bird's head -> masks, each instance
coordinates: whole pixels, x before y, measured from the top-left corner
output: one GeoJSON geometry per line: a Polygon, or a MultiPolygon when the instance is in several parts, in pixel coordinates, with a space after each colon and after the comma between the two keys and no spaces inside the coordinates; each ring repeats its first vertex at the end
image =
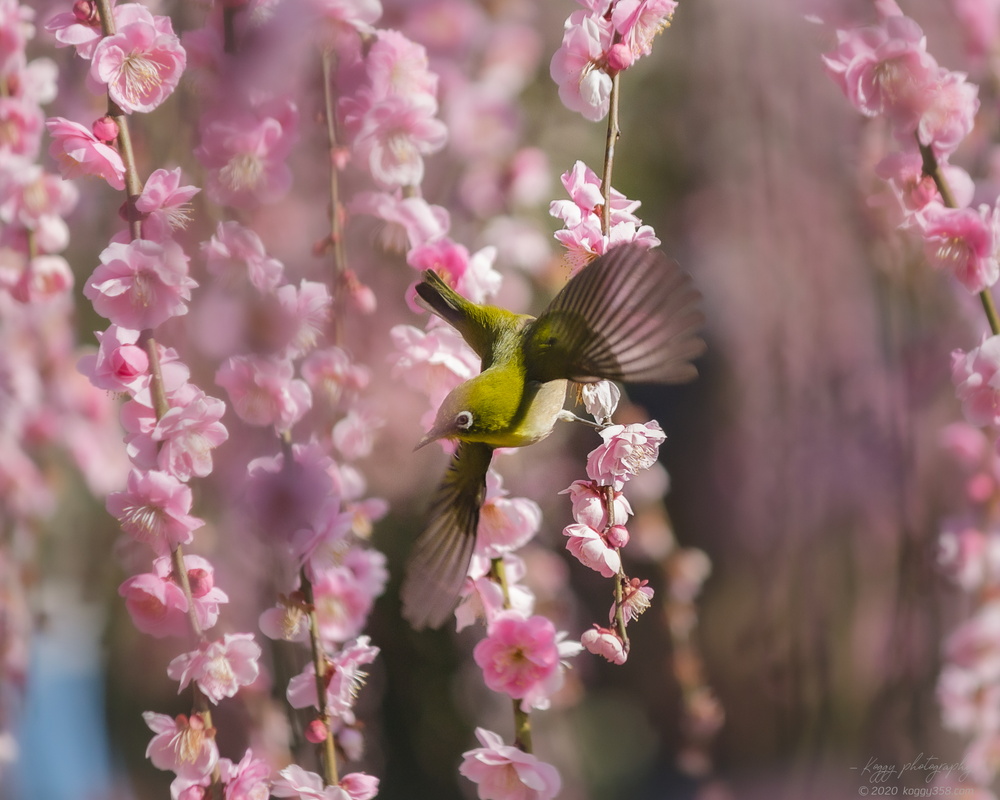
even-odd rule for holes
{"type": "Polygon", "coordinates": [[[479,428],[478,421],[480,406],[475,392],[476,387],[473,381],[467,381],[457,387],[448,394],[439,408],[433,426],[418,443],[415,449],[418,449],[433,441],[445,438],[456,439],[467,439],[475,435],[479,428]]]}

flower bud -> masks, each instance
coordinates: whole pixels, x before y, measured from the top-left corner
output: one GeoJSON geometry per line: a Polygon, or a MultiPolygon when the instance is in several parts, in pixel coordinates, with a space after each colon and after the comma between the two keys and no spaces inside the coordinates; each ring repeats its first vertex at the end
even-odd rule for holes
{"type": "Polygon", "coordinates": [[[92,132],[99,141],[107,143],[113,141],[117,138],[119,130],[117,122],[110,115],[105,115],[94,122],[92,126],[92,132]]]}
{"type": "Polygon", "coordinates": [[[364,314],[371,314],[376,310],[377,304],[376,296],[371,288],[361,282],[353,271],[347,271],[344,275],[344,279],[351,305],[357,310],[364,314]]]}
{"type": "Polygon", "coordinates": [[[315,744],[325,741],[329,734],[328,728],[322,720],[318,719],[313,719],[306,728],[304,735],[307,740],[315,744]]]}
{"type": "Polygon", "coordinates": [[[607,55],[607,63],[611,70],[617,72],[626,69],[631,66],[634,60],[634,55],[629,47],[623,43],[617,43],[610,48],[607,55]]]}
{"type": "Polygon", "coordinates": [[[82,24],[95,27],[99,24],[99,16],[96,4],[93,0],[76,0],[73,5],[72,12],[76,20],[82,24]]]}
{"type": "Polygon", "coordinates": [[[614,631],[596,625],[591,629],[584,632],[581,638],[581,642],[588,651],[596,655],[600,655],[612,663],[619,664],[624,664],[627,659],[627,652],[622,641],[614,631]]]}
{"type": "Polygon", "coordinates": [[[619,548],[627,545],[630,537],[626,528],[621,525],[615,525],[610,528],[606,534],[606,538],[610,546],[619,548]]]}
{"type": "Polygon", "coordinates": [[[200,568],[195,568],[188,571],[188,578],[192,596],[196,598],[202,597],[214,588],[214,580],[213,575],[210,571],[200,568]]]}

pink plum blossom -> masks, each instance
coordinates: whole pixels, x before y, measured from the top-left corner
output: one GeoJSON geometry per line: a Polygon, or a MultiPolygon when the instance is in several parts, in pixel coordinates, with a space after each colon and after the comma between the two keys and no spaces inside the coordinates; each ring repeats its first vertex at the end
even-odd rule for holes
{"type": "Polygon", "coordinates": [[[476,735],[482,746],[463,753],[463,763],[458,767],[461,774],[476,784],[479,800],[550,800],[558,795],[561,788],[561,779],[556,769],[533,755],[513,746],[506,746],[498,734],[482,728],[476,728],[476,735]]]}
{"type": "MultiPolygon", "coordinates": [[[[357,696],[368,674],[360,668],[373,662],[379,653],[379,648],[371,646],[369,637],[361,636],[346,645],[328,661],[327,706],[329,712],[350,726],[355,720],[353,709],[357,696]]],[[[309,663],[300,674],[289,680],[286,696],[291,706],[295,708],[318,707],[314,664],[309,663]]]]}
{"type": "Polygon", "coordinates": [[[926,50],[926,40],[918,24],[906,16],[890,16],[880,25],[837,32],[838,48],[823,58],[828,72],[854,106],[866,116],[886,115],[900,133],[913,132],[927,104],[927,92],[937,74],[937,64],[926,50]]]}
{"type": "Polygon", "coordinates": [[[252,750],[248,749],[239,763],[234,764],[230,759],[224,758],[219,759],[220,777],[225,787],[224,792],[224,800],[265,800],[269,797],[270,775],[271,769],[267,761],[254,757],[252,750]]]}
{"type": "Polygon", "coordinates": [[[405,186],[417,186],[422,182],[424,173],[424,157],[437,152],[444,147],[447,137],[447,129],[441,121],[432,116],[433,110],[423,105],[416,105],[399,96],[390,95],[373,103],[360,117],[353,145],[360,161],[365,164],[378,185],[390,190],[405,186]]]}
{"type": "Polygon", "coordinates": [[[598,572],[604,577],[611,577],[617,574],[621,568],[621,558],[615,547],[610,543],[608,538],[600,532],[586,525],[580,524],[572,524],[564,528],[563,534],[568,537],[566,548],[584,565],[598,572]]]}
{"type": "MultiPolygon", "coordinates": [[[[214,568],[208,560],[200,556],[187,554],[183,558],[184,566],[186,571],[196,614],[202,629],[206,630],[214,626],[220,613],[219,605],[228,602],[228,597],[224,591],[214,585],[214,568]]],[[[173,570],[172,559],[160,558],[154,561],[154,567],[158,574],[171,575],[173,570]]]]}
{"type": "Polygon", "coordinates": [[[636,423],[628,425],[613,425],[599,431],[605,443],[588,454],[587,475],[593,480],[603,485],[610,485],[619,491],[630,478],[656,463],[659,446],[665,439],[665,435],[656,420],[646,423],[636,423]]]}
{"type": "Polygon", "coordinates": [[[106,503],[107,511],[118,519],[124,532],[138,541],[147,543],[159,556],[167,556],[178,545],[191,541],[193,530],[203,525],[203,521],[189,514],[192,504],[191,489],[169,474],[157,471],[144,472],[133,469],[129,474],[125,490],[109,493],[106,503]]]}
{"type": "Polygon", "coordinates": [[[124,179],[125,167],[122,158],[115,149],[100,141],[84,126],[61,117],[52,117],[45,122],[52,138],[49,153],[58,164],[60,173],[64,179],[72,179],[83,176],[95,176],[103,179],[114,189],[122,191],[125,187],[124,179]]]}
{"type": "Polygon", "coordinates": [[[332,432],[332,442],[337,449],[347,460],[356,460],[370,455],[374,445],[376,431],[383,423],[381,419],[368,409],[356,410],[352,409],[334,425],[332,432]]]}
{"type": "Polygon", "coordinates": [[[941,707],[943,724],[947,729],[966,734],[982,731],[993,731],[1000,730],[1000,684],[995,681],[984,681],[982,676],[973,671],[951,664],[946,664],[939,675],[936,690],[938,701],[941,707]]]}
{"type": "Polygon", "coordinates": [[[480,367],[480,359],[465,342],[459,333],[447,325],[438,326],[426,331],[407,325],[397,325],[391,329],[390,334],[398,353],[393,370],[393,375],[402,378],[410,385],[424,392],[428,397],[432,406],[436,408],[448,393],[462,382],[478,374],[480,367]]]}
{"type": "Polygon", "coordinates": [[[167,669],[168,676],[179,681],[180,692],[193,680],[204,694],[214,703],[218,703],[222,698],[234,696],[242,686],[249,685],[257,679],[259,672],[258,660],[262,652],[251,633],[224,634],[223,639],[204,643],[198,649],[178,656],[171,661],[167,669]]]}
{"type": "Polygon", "coordinates": [[[21,66],[11,88],[13,96],[42,105],[50,103],[56,98],[58,91],[59,68],[54,60],[44,57],[36,58],[21,66]]]}
{"type": "Polygon", "coordinates": [[[271,794],[277,797],[298,797],[304,800],[334,800],[334,796],[329,790],[321,776],[315,773],[308,771],[296,764],[291,764],[280,771],[277,779],[273,781],[271,788],[271,794]]]}
{"type": "Polygon", "coordinates": [[[11,296],[20,302],[29,304],[42,302],[66,294],[72,289],[74,281],[72,272],[66,259],[57,255],[38,255],[31,259],[11,289],[11,296]]]}
{"type": "Polygon", "coordinates": [[[271,785],[271,793],[277,797],[298,797],[302,800],[370,800],[377,795],[379,779],[364,773],[351,773],[345,776],[334,786],[327,786],[320,775],[305,770],[296,764],[292,764],[280,771],[279,776],[271,785]]]}
{"type": "Polygon", "coordinates": [[[462,600],[455,612],[456,630],[460,631],[480,619],[488,623],[499,613],[509,608],[517,612],[526,619],[534,613],[535,596],[523,583],[527,570],[524,559],[513,553],[509,552],[501,556],[507,583],[507,594],[506,599],[500,586],[491,578],[492,560],[480,554],[474,553],[462,593],[462,600]]]}
{"type": "MultiPolygon", "coordinates": [[[[154,636],[180,636],[190,632],[187,601],[174,575],[172,557],[161,557],[154,560],[154,573],[145,573],[126,580],[119,588],[119,594],[125,599],[127,608],[137,629],[154,636]]],[[[218,620],[220,604],[228,602],[228,596],[220,589],[214,586],[212,564],[200,556],[184,555],[184,563],[193,597],[195,612],[202,630],[206,630],[214,626],[218,620]]]]}
{"type": "Polygon", "coordinates": [[[0,153],[6,157],[19,156],[34,159],[40,146],[44,117],[38,106],[23,99],[14,97],[0,97],[0,153]]]}
{"type": "Polygon", "coordinates": [[[712,570],[711,561],[706,553],[698,548],[689,547],[679,550],[669,562],[669,589],[670,597],[676,602],[684,604],[691,604],[699,594],[704,583],[710,575],[712,570]]]}
{"type": "Polygon", "coordinates": [[[972,131],[976,114],[979,108],[978,87],[966,81],[966,74],[941,69],[935,80],[931,82],[926,92],[926,104],[917,126],[917,137],[923,145],[931,147],[936,156],[941,159],[955,151],[959,145],[972,131]]]}
{"type": "Polygon", "coordinates": [[[219,760],[219,754],[215,739],[215,730],[206,726],[200,714],[194,714],[189,718],[182,714],[175,718],[152,712],[144,712],[142,716],[149,728],[156,734],[147,746],[146,755],[157,769],[173,771],[180,777],[197,781],[212,772],[219,760]]]}
{"type": "Polygon", "coordinates": [[[966,592],[973,593],[989,585],[1000,583],[1000,531],[993,529],[986,531],[964,521],[952,521],[946,525],[938,538],[937,562],[942,571],[966,592]]]}
{"type": "Polygon", "coordinates": [[[601,656],[612,663],[620,665],[625,663],[628,654],[627,649],[615,631],[595,625],[592,629],[585,631],[581,638],[581,643],[589,652],[601,656]]]}
{"type": "MultiPolygon", "coordinates": [[[[463,598],[455,610],[456,631],[460,631],[483,619],[487,624],[499,613],[505,609],[505,600],[502,587],[493,579],[485,576],[476,578],[470,576],[467,580],[463,598]]],[[[509,607],[526,616],[530,616],[534,607],[534,597],[521,586],[508,583],[509,607]]]]}
{"type": "Polygon", "coordinates": [[[166,17],[157,17],[149,20],[138,19],[118,27],[114,35],[102,38],[95,47],[92,56],[90,74],[92,79],[107,86],[108,96],[125,112],[150,112],[164,102],[177,86],[186,64],[186,54],[166,17]]]}
{"type": "Polygon", "coordinates": [[[951,353],[951,368],[952,380],[956,388],[956,395],[961,402],[964,416],[971,425],[984,426],[1000,423],[1000,336],[984,337],[982,344],[966,353],[956,349],[951,353]]]}
{"type": "Polygon", "coordinates": [[[299,118],[295,107],[290,101],[285,105],[233,114],[210,115],[203,121],[199,145],[194,153],[208,171],[207,192],[214,202],[250,209],[262,203],[272,203],[284,196],[291,186],[291,173],[285,161],[296,139],[299,118]]]}
{"type": "Polygon", "coordinates": [[[5,231],[0,227],[0,244],[20,226],[31,231],[38,251],[42,253],[53,253],[63,250],[69,242],[69,231],[62,217],[74,209],[80,195],[74,184],[23,161],[16,161],[2,174],[3,190],[0,194],[0,221],[9,225],[5,231]]]}
{"type": "Polygon", "coordinates": [[[592,215],[587,217],[578,225],[572,228],[556,231],[554,237],[568,250],[565,259],[571,269],[571,274],[575,274],[597,256],[602,255],[617,244],[634,243],[650,249],[659,245],[660,241],[651,227],[647,225],[639,225],[631,220],[613,223],[608,234],[603,233],[599,217],[592,215]]]}
{"type": "MultiPolygon", "coordinates": [[[[102,38],[100,18],[96,2],[87,0],[73,4],[72,11],[54,14],[45,25],[45,29],[54,35],[58,47],[73,46],[79,56],[85,59],[91,59],[95,48],[102,38]]],[[[115,0],[111,1],[116,29],[138,21],[153,23],[155,18],[146,7],[139,3],[127,3],[117,6],[115,0]]],[[[169,18],[156,18],[164,32],[171,32],[169,18]]]]}
{"type": "MultiPolygon", "coordinates": [[[[594,481],[576,480],[560,494],[569,494],[572,505],[572,513],[576,522],[597,530],[603,530],[608,524],[608,515],[605,503],[605,488],[600,486],[594,481]]],[[[631,506],[620,490],[612,490],[614,519],[617,524],[623,523],[633,512],[631,506]]]]}
{"type": "Polygon", "coordinates": [[[945,656],[951,664],[970,671],[979,676],[984,683],[997,681],[1000,677],[1000,601],[992,600],[980,606],[972,617],[966,620],[945,639],[945,656]]]}
{"type": "Polygon", "coordinates": [[[382,6],[380,0],[310,0],[313,12],[328,24],[343,25],[357,30],[366,33],[371,31],[371,26],[382,16],[382,6]]]}
{"type": "Polygon", "coordinates": [[[499,290],[502,278],[492,266],[496,256],[496,248],[486,247],[470,257],[468,250],[447,237],[443,237],[413,248],[407,256],[407,262],[414,268],[422,271],[432,269],[461,294],[474,302],[481,303],[485,301],[499,290]]]}
{"type": "Polygon", "coordinates": [[[602,208],[604,204],[601,178],[583,162],[578,160],[573,167],[561,176],[561,181],[571,199],[551,201],[549,214],[564,221],[565,229],[556,232],[555,238],[567,248],[571,267],[574,274],[595,256],[603,254],[614,244],[634,241],[651,248],[660,244],[651,227],[644,225],[635,213],[641,202],[631,200],[612,187],[610,194],[610,231],[605,235],[602,226],[602,208]]]}
{"type": "Polygon", "coordinates": [[[34,12],[32,8],[11,0],[0,3],[0,75],[16,70],[25,48],[27,41],[33,37],[34,33],[33,21],[34,17],[34,12]]]}
{"type": "MultiPolygon", "coordinates": [[[[920,212],[933,203],[941,203],[940,195],[932,177],[924,174],[921,155],[915,150],[889,153],[875,168],[876,174],[884,180],[888,181],[897,199],[906,212],[920,212]]],[[[967,172],[959,167],[944,162],[938,163],[958,207],[963,208],[969,205],[973,198],[974,184],[967,172]]],[[[917,221],[908,218],[903,221],[904,226],[913,224],[917,221]]]]}
{"type": "Polygon", "coordinates": [[[205,477],[212,471],[212,450],[228,439],[228,432],[220,420],[227,408],[221,400],[209,396],[199,389],[195,389],[185,400],[184,404],[172,405],[159,419],[151,434],[152,440],[160,444],[156,461],[160,468],[183,481],[189,480],[192,476],[205,477]]]}
{"type": "Polygon", "coordinates": [[[309,628],[308,607],[301,592],[294,592],[291,596],[279,595],[277,604],[260,615],[258,623],[261,631],[270,638],[275,640],[294,641],[304,642],[309,640],[309,628]]]}
{"type": "Polygon", "coordinates": [[[596,121],[602,119],[608,112],[612,80],[605,70],[605,56],[612,43],[613,29],[610,21],[585,10],[580,10],[572,13],[566,21],[562,43],[551,59],[550,74],[558,86],[560,100],[568,109],[581,113],[587,120],[596,121]]]}
{"type": "Polygon", "coordinates": [[[219,222],[215,235],[201,247],[208,271],[227,284],[237,285],[248,278],[251,284],[262,293],[272,291],[284,280],[284,268],[281,262],[268,256],[257,233],[235,221],[219,222]]]}
{"type": "Polygon", "coordinates": [[[140,239],[125,244],[113,242],[100,254],[100,263],[88,280],[82,293],[91,300],[97,313],[122,327],[138,330],[154,328],[172,317],[187,314],[191,291],[198,284],[188,276],[188,259],[181,247],[172,241],[161,243],[140,239]]]}
{"type": "MultiPolygon", "coordinates": [[[[633,578],[629,583],[624,585],[623,590],[622,604],[623,618],[626,625],[632,620],[637,618],[650,607],[652,598],[655,591],[647,585],[648,581],[633,578]]],[[[614,622],[617,607],[617,603],[613,603],[609,613],[609,622],[614,622]]]]}
{"type": "Polygon", "coordinates": [[[348,207],[352,214],[366,214],[374,216],[388,224],[379,235],[381,241],[386,250],[403,252],[445,235],[450,227],[450,216],[446,208],[430,204],[420,196],[403,197],[400,193],[360,192],[353,197],[348,207]]]}
{"type": "Polygon", "coordinates": [[[371,378],[370,370],[363,365],[354,363],[345,351],[337,347],[330,347],[320,350],[313,350],[303,361],[300,367],[300,372],[315,396],[324,398],[331,407],[335,406],[345,392],[352,394],[362,390],[367,386],[371,378]]]}
{"type": "Polygon", "coordinates": [[[541,510],[537,503],[527,498],[509,498],[509,492],[503,489],[501,476],[491,469],[487,474],[487,493],[481,507],[476,546],[478,552],[490,558],[499,557],[505,553],[519,549],[536,535],[541,523],[541,510]]]}
{"type": "Polygon", "coordinates": [[[346,554],[351,550],[353,543],[349,535],[352,527],[351,515],[342,508],[341,499],[335,488],[332,494],[325,499],[311,520],[311,525],[295,532],[288,545],[297,565],[305,566],[309,580],[314,580],[326,570],[339,568],[343,566],[346,554]]]}
{"type": "Polygon", "coordinates": [[[327,568],[314,577],[313,589],[319,634],[327,642],[343,642],[356,636],[363,630],[377,595],[381,593],[384,584],[371,586],[363,584],[351,570],[342,568],[327,568]]]}
{"type": "Polygon", "coordinates": [[[437,108],[436,98],[438,75],[430,70],[426,50],[422,45],[412,41],[402,34],[393,30],[380,30],[368,53],[365,64],[366,72],[374,98],[382,98],[392,95],[401,97],[414,106],[424,106],[432,114],[437,108]]]}
{"type": "Polygon", "coordinates": [[[281,319],[277,326],[283,331],[284,347],[281,354],[288,358],[294,358],[304,354],[314,348],[322,333],[325,324],[329,319],[332,307],[332,298],[326,284],[321,282],[302,280],[298,287],[288,284],[278,287],[274,294],[279,308],[281,319]]]}
{"type": "Polygon", "coordinates": [[[105,332],[94,332],[100,346],[96,354],[82,356],[78,363],[78,369],[89,378],[93,386],[115,392],[126,392],[133,393],[138,389],[141,382],[148,377],[149,361],[146,351],[138,345],[139,331],[120,327],[112,324],[105,332]]]}
{"type": "Polygon", "coordinates": [[[506,611],[498,614],[490,621],[486,637],[477,644],[473,652],[474,659],[483,671],[485,683],[492,691],[505,693],[512,698],[521,700],[521,708],[526,711],[533,707],[547,708],[549,697],[562,686],[563,680],[558,642],[554,625],[545,617],[538,615],[527,618],[514,611],[506,611]]]}
{"type": "Polygon", "coordinates": [[[275,537],[290,542],[298,530],[311,527],[329,503],[334,484],[331,472],[336,466],[321,446],[311,443],[293,445],[291,463],[287,463],[284,453],[254,459],[247,466],[247,476],[244,496],[247,509],[254,526],[271,540],[275,537]]]}
{"type": "Polygon", "coordinates": [[[156,169],[147,179],[135,205],[137,210],[145,215],[142,221],[142,238],[161,241],[167,239],[176,231],[185,228],[190,218],[191,208],[190,200],[200,191],[199,187],[191,185],[181,185],[182,176],[180,167],[173,170],[156,169]]]}
{"type": "Polygon", "coordinates": [[[94,49],[102,36],[99,13],[95,2],[86,5],[74,4],[72,11],[62,12],[53,15],[45,25],[45,30],[53,34],[56,41],[56,47],[75,46],[79,56],[89,59],[94,49]]]}
{"type": "Polygon", "coordinates": [[[136,628],[143,633],[159,638],[170,636],[182,636],[190,631],[190,623],[187,615],[188,603],[181,587],[168,577],[164,577],[153,573],[145,573],[126,579],[118,588],[119,595],[124,598],[126,608],[136,628]]]}
{"type": "Polygon", "coordinates": [[[293,367],[289,361],[282,359],[271,359],[255,356],[234,356],[227,360],[215,375],[216,383],[226,389],[235,412],[247,424],[258,426],[273,426],[280,431],[289,430],[305,413],[311,405],[311,393],[305,381],[293,378],[293,367]]]}
{"type": "Polygon", "coordinates": [[[379,778],[363,773],[348,773],[339,781],[338,785],[348,796],[352,800],[371,800],[377,795],[379,783],[379,778]]]}
{"type": "Polygon", "coordinates": [[[671,18],[678,4],[675,0],[618,0],[611,9],[611,21],[616,31],[622,38],[634,58],[650,54],[653,40],[657,34],[670,25],[671,18]]]}
{"type": "Polygon", "coordinates": [[[944,426],[940,432],[939,441],[942,447],[958,464],[967,469],[976,469],[981,465],[988,448],[988,440],[983,430],[965,421],[957,421],[944,426]]]}

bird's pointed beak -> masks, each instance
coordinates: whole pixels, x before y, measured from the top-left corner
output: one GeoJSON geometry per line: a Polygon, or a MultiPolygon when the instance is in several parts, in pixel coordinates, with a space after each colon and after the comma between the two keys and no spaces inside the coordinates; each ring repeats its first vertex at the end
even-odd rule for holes
{"type": "Polygon", "coordinates": [[[436,423],[423,437],[415,446],[414,451],[418,450],[430,443],[445,438],[451,438],[455,437],[455,430],[453,425],[448,422],[435,421],[436,423]]]}
{"type": "Polygon", "coordinates": [[[432,429],[424,435],[414,448],[414,453],[428,444],[440,438],[432,429]]]}

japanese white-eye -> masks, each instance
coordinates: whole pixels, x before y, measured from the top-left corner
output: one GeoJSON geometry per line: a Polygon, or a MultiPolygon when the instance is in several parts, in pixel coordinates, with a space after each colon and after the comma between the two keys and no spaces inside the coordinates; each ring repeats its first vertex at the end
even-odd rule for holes
{"type": "Polygon", "coordinates": [[[481,374],[457,386],[443,401],[434,424],[417,447],[442,438],[458,439],[459,445],[431,504],[429,525],[414,544],[401,592],[404,615],[415,628],[441,626],[456,604],[474,550],[479,517],[494,447],[522,447],[548,436],[563,408],[568,382],[588,383],[604,379],[625,382],[681,383],[698,375],[692,362],[706,347],[696,332],[705,319],[697,307],[700,296],[679,266],[660,252],[625,243],[595,259],[572,278],[537,319],[493,306],[476,304],[461,296],[433,271],[426,271],[416,289],[420,304],[453,325],[482,360],[481,374]]]}

